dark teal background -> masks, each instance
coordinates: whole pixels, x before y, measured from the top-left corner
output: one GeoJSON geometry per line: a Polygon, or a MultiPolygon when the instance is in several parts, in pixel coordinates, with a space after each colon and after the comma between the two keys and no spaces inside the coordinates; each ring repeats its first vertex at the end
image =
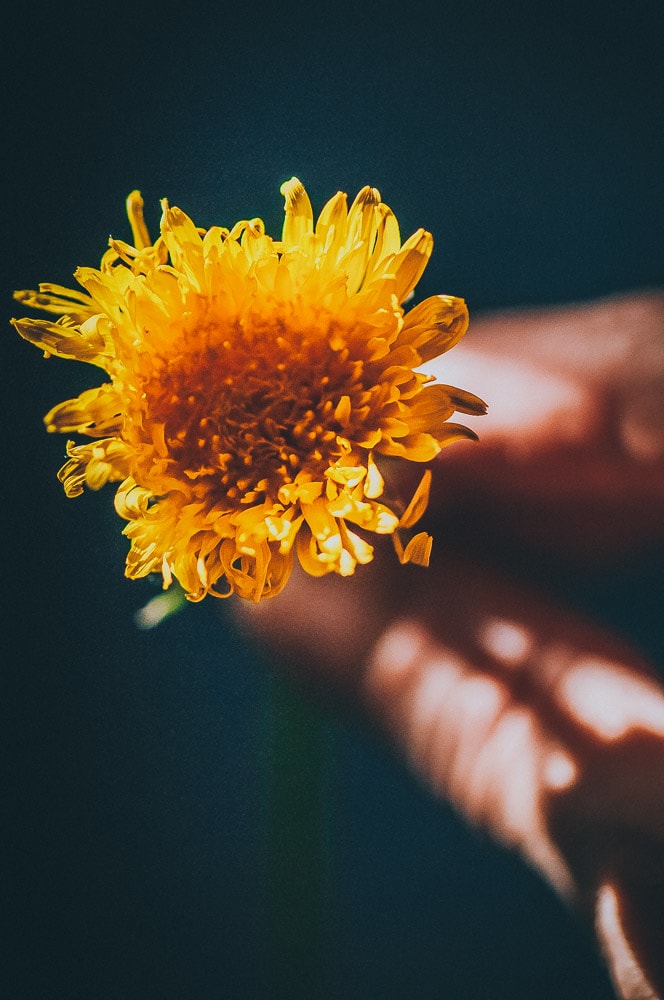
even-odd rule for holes
{"type": "MultiPolygon", "coordinates": [[[[410,1],[400,5],[163,5],[15,6],[7,23],[1,64],[3,132],[2,282],[7,322],[15,310],[9,292],[47,280],[67,284],[77,264],[97,264],[110,233],[128,238],[123,199],[136,186],[144,193],[148,222],[155,233],[163,195],[205,226],[261,215],[275,236],[283,219],[279,184],[294,173],[306,184],[316,211],[339,188],[352,195],[366,183],[377,186],[400,220],[404,238],[420,225],[433,232],[437,246],[417,295],[445,292],[466,296],[473,314],[497,306],[565,302],[662,284],[661,7],[659,3],[438,4],[410,1]]],[[[263,1000],[259,854],[265,750],[262,731],[267,664],[234,629],[226,607],[210,600],[146,635],[134,629],[133,614],[157,589],[123,580],[124,543],[109,491],[67,502],[55,477],[65,440],[45,435],[40,418],[54,403],[92,384],[96,370],[41,356],[7,328],[2,344],[4,560],[2,703],[3,920],[0,995],[18,1000],[263,1000]]],[[[369,737],[334,715],[327,720],[333,771],[330,790],[332,832],[328,979],[338,1000],[610,1000],[612,993],[587,937],[535,876],[438,805],[369,737]]],[[[661,664],[664,657],[661,560],[657,553],[613,579],[569,581],[580,602],[624,632],[661,664]]]]}

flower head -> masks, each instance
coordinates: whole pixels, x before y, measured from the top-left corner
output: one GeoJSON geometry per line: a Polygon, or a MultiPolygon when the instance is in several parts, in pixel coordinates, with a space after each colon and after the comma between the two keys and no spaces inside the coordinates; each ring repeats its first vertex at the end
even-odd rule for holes
{"type": "Polygon", "coordinates": [[[190,600],[233,593],[256,601],[279,592],[288,580],[295,555],[308,574],[350,574],[374,555],[366,534],[392,534],[399,559],[427,564],[432,540],[422,532],[405,543],[399,533],[412,527],[426,508],[430,475],[428,469],[408,506],[386,496],[381,464],[385,455],[427,464],[450,441],[475,434],[448,420],[454,412],[482,413],[485,405],[471,393],[436,383],[418,368],[454,345],[467,330],[465,302],[450,296],[430,297],[406,313],[403,308],[432,254],[432,236],[420,229],[402,245],[397,220],[375,189],[364,187],[348,210],[345,194],[338,193],[324,206],[316,224],[304,186],[295,178],[282,185],[286,215],[280,242],[267,236],[260,218],[239,222],[231,228],[199,229],[185,213],[164,201],[160,237],[152,244],[144,221],[141,195],[134,191],[126,201],[134,245],[112,239],[99,269],[81,268],[74,275],[82,291],[44,283],[37,292],[16,292],[19,301],[60,317],[54,320],[14,319],[19,334],[51,355],[87,362],[105,371],[108,381],[54,407],[45,417],[46,429],[90,438],[86,444],[67,443],[68,460],[58,474],[69,497],[119,481],[115,504],[131,543],[125,574],[133,579],[160,571],[166,588],[176,577],[190,600]]]}

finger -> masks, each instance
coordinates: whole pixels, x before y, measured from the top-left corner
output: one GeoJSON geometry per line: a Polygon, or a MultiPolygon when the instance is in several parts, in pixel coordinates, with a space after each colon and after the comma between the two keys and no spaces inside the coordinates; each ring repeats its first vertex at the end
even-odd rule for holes
{"type": "MultiPolygon", "coordinates": [[[[581,446],[542,448],[524,461],[510,457],[505,447],[490,447],[481,442],[474,452],[464,443],[444,454],[434,465],[430,511],[432,519],[437,516],[443,524],[454,523],[458,547],[479,548],[508,556],[524,551],[534,560],[542,554],[562,563],[613,564],[626,557],[634,559],[664,544],[664,461],[655,464],[636,462],[622,451],[611,450],[591,440],[581,446]]],[[[431,523],[428,529],[437,538],[437,528],[431,523]]]]}
{"type": "Polygon", "coordinates": [[[504,842],[521,849],[562,892],[571,892],[571,878],[544,830],[538,795],[543,782],[558,787],[567,781],[571,767],[557,738],[545,733],[527,701],[515,694],[520,686],[513,683],[520,664],[525,660],[531,640],[527,627],[516,620],[513,601],[502,588],[497,604],[490,596],[491,587],[474,588],[483,579],[480,571],[435,565],[431,572],[409,567],[390,568],[386,561],[366,567],[349,579],[296,576],[279,596],[255,606],[239,601],[236,609],[245,625],[278,653],[282,665],[303,683],[328,697],[333,693],[383,731],[421,778],[439,795],[449,798],[476,825],[482,824],[504,842]],[[492,650],[482,632],[511,617],[512,636],[492,650]]]}
{"type": "MultiPolygon", "coordinates": [[[[632,904],[638,913],[630,928],[618,927],[630,949],[629,967],[638,970],[652,966],[652,927],[662,928],[662,896],[651,892],[653,864],[660,864],[664,851],[664,692],[641,657],[621,640],[556,603],[483,567],[455,562],[448,557],[430,573],[405,566],[392,575],[386,566],[366,567],[351,580],[298,578],[289,592],[248,611],[246,619],[304,671],[332,678],[382,730],[436,794],[450,799],[468,820],[520,852],[563,897],[583,902],[592,916],[607,886],[615,886],[621,908],[632,904]]],[[[624,963],[615,951],[622,938],[606,927],[606,912],[597,915],[603,943],[616,978],[624,963]]]]}
{"type": "Polygon", "coordinates": [[[468,417],[475,431],[488,439],[513,437],[520,431],[528,438],[539,433],[562,440],[573,440],[590,433],[595,420],[593,400],[607,396],[628,399],[633,421],[640,429],[662,428],[662,390],[664,386],[664,289],[569,306],[505,311],[475,317],[465,338],[450,352],[428,362],[427,369],[441,382],[467,384],[489,403],[489,412],[484,418],[468,417]]]}
{"type": "Polygon", "coordinates": [[[657,876],[635,887],[633,883],[627,888],[614,880],[609,879],[601,885],[598,893],[595,922],[600,945],[604,954],[618,995],[625,1000],[657,1000],[664,995],[664,954],[662,947],[664,928],[661,920],[651,920],[647,915],[656,911],[664,886],[664,873],[660,869],[657,876]]]}
{"type": "Polygon", "coordinates": [[[472,317],[468,334],[449,356],[445,355],[438,363],[445,364],[469,349],[508,358],[527,359],[540,369],[566,375],[583,384],[622,386],[640,380],[644,373],[661,376],[664,371],[664,361],[661,338],[664,327],[664,289],[652,289],[610,296],[594,301],[559,306],[512,309],[472,317]]]}
{"type": "MultiPolygon", "coordinates": [[[[424,779],[453,801],[475,822],[486,822],[496,835],[513,842],[526,832],[532,839],[534,818],[541,805],[541,795],[571,784],[594,746],[617,741],[631,730],[641,729],[664,741],[664,698],[642,659],[622,641],[547,598],[477,564],[469,565],[438,555],[429,570],[400,566],[390,575],[387,565],[363,568],[353,579],[308,580],[301,575],[278,597],[243,611],[246,621],[279,649],[283,658],[309,682],[324,683],[355,698],[386,731],[424,779]]],[[[621,802],[613,800],[612,810],[619,811],[621,802]]]]}
{"type": "Polygon", "coordinates": [[[450,514],[469,529],[462,545],[475,538],[494,546],[499,539],[573,562],[586,559],[604,564],[664,543],[664,299],[663,293],[610,299],[584,306],[496,315],[475,321],[466,339],[451,352],[428,366],[440,380],[470,387],[489,402],[488,415],[463,417],[479,435],[479,444],[463,441],[446,450],[435,463],[431,510],[450,514]]]}

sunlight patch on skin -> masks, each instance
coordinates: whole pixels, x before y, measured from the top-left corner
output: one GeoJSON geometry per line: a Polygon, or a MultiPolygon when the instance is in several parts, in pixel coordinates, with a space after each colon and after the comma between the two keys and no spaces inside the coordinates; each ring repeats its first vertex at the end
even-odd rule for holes
{"type": "Polygon", "coordinates": [[[412,620],[400,620],[388,627],[378,640],[368,658],[365,679],[365,688],[370,699],[378,704],[382,713],[390,709],[389,702],[407,681],[408,676],[430,642],[430,638],[425,629],[412,620]]]}
{"type": "Polygon", "coordinates": [[[526,709],[513,707],[502,716],[491,741],[492,758],[486,761],[488,767],[494,771],[494,781],[502,786],[502,823],[507,842],[520,843],[524,832],[531,824],[536,801],[536,780],[533,759],[536,740],[531,715],[526,709]]]}
{"type": "Polygon", "coordinates": [[[514,446],[518,448],[519,442],[532,445],[533,439],[550,438],[553,427],[558,440],[576,441],[587,438],[589,423],[596,423],[595,408],[574,378],[545,371],[540,367],[515,358],[502,358],[495,353],[487,354],[466,345],[458,345],[456,351],[427,363],[426,370],[443,383],[457,383],[465,379],[482,398],[489,401],[488,413],[479,420],[471,416],[466,418],[467,424],[479,434],[483,443],[490,443],[492,437],[509,438],[515,433],[514,446]]]}
{"type": "Polygon", "coordinates": [[[507,694],[502,685],[491,677],[469,674],[465,668],[442,706],[430,752],[431,766],[435,787],[449,795],[466,814],[472,816],[476,808],[469,795],[472,780],[482,748],[493,731],[507,701],[507,694]]]}
{"type": "Polygon", "coordinates": [[[543,775],[545,783],[550,790],[561,791],[569,788],[576,782],[578,775],[578,768],[571,756],[560,748],[551,752],[545,762],[543,775]]]}
{"type": "Polygon", "coordinates": [[[436,656],[435,660],[419,664],[416,673],[415,689],[407,710],[409,716],[406,723],[409,756],[414,766],[438,787],[441,770],[447,762],[447,754],[441,754],[438,737],[442,733],[456,742],[456,726],[452,726],[453,732],[444,733],[449,723],[450,710],[449,704],[462,680],[464,671],[463,664],[450,657],[436,656]]]}
{"type": "Polygon", "coordinates": [[[428,640],[426,631],[414,622],[406,621],[401,621],[393,624],[384,632],[375,647],[371,659],[374,669],[379,670],[382,675],[399,675],[408,670],[421,653],[428,640]]]}
{"type": "Polygon", "coordinates": [[[506,619],[492,618],[484,623],[479,633],[478,640],[481,646],[487,653],[506,666],[517,667],[524,663],[531,654],[535,643],[534,637],[530,631],[523,626],[506,619]]]}
{"type": "Polygon", "coordinates": [[[644,463],[654,463],[664,458],[664,402],[661,381],[654,384],[640,387],[639,393],[627,402],[620,426],[620,433],[623,445],[633,458],[644,463]]]}
{"type": "Polygon", "coordinates": [[[620,995],[631,1000],[657,1000],[658,996],[646,978],[626,937],[621,919],[619,897],[613,885],[606,883],[599,888],[597,901],[596,920],[598,936],[603,948],[615,984],[620,995]]]}
{"type": "Polygon", "coordinates": [[[635,676],[619,665],[609,661],[595,660],[585,660],[568,669],[561,679],[558,694],[559,699],[564,706],[581,724],[586,726],[597,736],[607,741],[613,741],[619,739],[632,729],[643,729],[664,737],[664,699],[658,686],[635,676]]]}
{"type": "Polygon", "coordinates": [[[461,815],[474,825],[484,827],[505,846],[522,851],[528,862],[540,871],[563,897],[572,898],[575,889],[571,875],[545,828],[541,800],[543,790],[563,787],[577,778],[574,765],[561,748],[544,739],[527,708],[510,703],[508,691],[498,678],[474,673],[458,653],[435,642],[428,631],[413,620],[403,620],[392,625],[377,643],[368,664],[367,693],[420,778],[437,794],[450,800],[461,815]]]}
{"type": "Polygon", "coordinates": [[[474,768],[469,796],[481,805],[478,818],[497,839],[507,846],[521,851],[529,864],[541,872],[563,898],[572,899],[575,892],[574,880],[564,860],[552,841],[545,825],[541,797],[550,753],[528,710],[512,706],[501,717],[494,731],[483,747],[474,768]]]}

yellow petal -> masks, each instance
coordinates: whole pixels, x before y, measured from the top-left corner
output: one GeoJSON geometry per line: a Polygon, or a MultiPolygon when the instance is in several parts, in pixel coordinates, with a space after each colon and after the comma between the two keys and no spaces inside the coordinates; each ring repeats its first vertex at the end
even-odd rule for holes
{"type": "Polygon", "coordinates": [[[58,472],[58,478],[63,485],[67,496],[74,497],[82,494],[84,486],[97,490],[110,481],[124,480],[127,475],[127,463],[129,450],[123,442],[115,438],[108,438],[84,445],[76,446],[73,441],[68,441],[66,450],[69,459],[58,472]]]}
{"type": "Polygon", "coordinates": [[[44,320],[28,319],[13,319],[11,322],[21,337],[50,354],[63,358],[78,360],[104,367],[104,360],[102,356],[105,346],[103,339],[94,331],[83,333],[78,327],[70,327],[44,320]]]}
{"type": "Polygon", "coordinates": [[[375,499],[382,495],[384,488],[384,480],[370,452],[367,462],[367,475],[364,483],[363,490],[365,496],[370,499],[375,499]]]}
{"type": "Polygon", "coordinates": [[[347,235],[347,246],[350,248],[359,242],[368,242],[372,229],[375,229],[375,208],[381,201],[379,190],[365,185],[357,194],[349,210],[346,229],[347,235]]]}
{"type": "Polygon", "coordinates": [[[13,298],[27,307],[70,317],[79,321],[92,314],[94,310],[90,296],[84,293],[58,285],[47,283],[40,283],[38,291],[26,290],[14,292],[13,298]]]}
{"type": "Polygon", "coordinates": [[[166,199],[162,199],[163,213],[161,223],[161,234],[170,256],[173,268],[183,274],[200,293],[203,289],[205,283],[204,272],[203,240],[198,229],[186,213],[177,207],[170,207],[166,199]]]}
{"type": "Polygon", "coordinates": [[[351,295],[362,286],[375,239],[378,220],[376,208],[380,202],[380,194],[377,189],[366,186],[357,194],[348,214],[346,244],[348,252],[340,263],[346,270],[348,275],[348,291],[351,295]]]}
{"type": "Polygon", "coordinates": [[[395,292],[399,302],[403,302],[414,288],[425,270],[433,249],[433,239],[431,234],[420,228],[408,239],[389,265],[389,271],[396,277],[396,288],[395,292]]]}
{"type": "Polygon", "coordinates": [[[451,296],[437,295],[424,300],[406,314],[402,330],[395,344],[408,343],[416,349],[422,362],[427,361],[449,350],[463,337],[468,328],[468,312],[465,300],[451,296]]]}
{"type": "Polygon", "coordinates": [[[401,564],[413,563],[425,567],[429,565],[433,541],[432,537],[423,532],[413,537],[404,548],[397,534],[393,534],[393,544],[398,557],[401,564]]]}
{"type": "Polygon", "coordinates": [[[392,210],[382,202],[375,210],[379,220],[376,237],[376,242],[373,254],[377,263],[390,255],[398,253],[401,245],[401,240],[398,222],[392,210]]]}
{"type": "Polygon", "coordinates": [[[475,395],[467,391],[453,386],[440,384],[440,386],[446,393],[455,411],[466,413],[472,415],[482,415],[486,414],[488,408],[486,403],[481,399],[475,395]]]}
{"type": "Polygon", "coordinates": [[[344,427],[347,425],[352,413],[352,407],[350,398],[347,394],[341,395],[341,397],[334,411],[334,418],[344,427]]]}
{"type": "Polygon", "coordinates": [[[463,425],[448,421],[444,426],[442,433],[440,433],[438,438],[441,448],[451,443],[458,440],[466,439],[474,441],[478,441],[478,435],[471,429],[463,425]]]}
{"type": "Polygon", "coordinates": [[[95,438],[119,430],[121,422],[122,402],[120,397],[109,383],[98,388],[86,390],[76,398],[62,402],[50,410],[43,419],[49,432],[59,431],[64,433],[79,432],[95,438]]]}
{"type": "Polygon", "coordinates": [[[336,539],[338,536],[338,527],[334,518],[328,511],[324,500],[316,500],[313,504],[301,503],[301,508],[312,534],[319,543],[327,543],[331,539],[336,539]]]}
{"type": "Polygon", "coordinates": [[[367,564],[372,561],[374,550],[371,545],[355,533],[349,530],[347,526],[341,522],[340,527],[341,535],[345,550],[350,553],[355,563],[363,564],[367,564]]]}
{"type": "Polygon", "coordinates": [[[315,231],[321,242],[323,254],[328,255],[335,260],[338,251],[343,244],[345,236],[347,213],[347,197],[345,193],[338,191],[335,196],[326,203],[317,220],[315,231]]]}
{"type": "Polygon", "coordinates": [[[285,199],[285,217],[282,234],[283,243],[289,247],[303,247],[307,236],[313,232],[313,213],[311,203],[304,187],[298,178],[294,177],[282,184],[280,191],[285,199]]]}
{"type": "Polygon", "coordinates": [[[412,527],[423,515],[427,508],[429,501],[430,489],[432,476],[431,471],[427,469],[423,475],[421,480],[411,500],[399,521],[399,528],[406,528],[412,527]]]}
{"type": "Polygon", "coordinates": [[[400,457],[413,461],[424,463],[428,462],[437,456],[443,445],[429,433],[407,435],[397,440],[386,437],[376,446],[376,450],[382,454],[400,457]]]}
{"type": "Polygon", "coordinates": [[[407,424],[409,434],[421,432],[430,433],[435,437],[440,429],[454,412],[455,408],[445,386],[434,384],[426,387],[408,403],[402,418],[407,424]]]}
{"type": "Polygon", "coordinates": [[[152,244],[144,219],[143,211],[144,203],[143,199],[138,189],[131,192],[126,201],[126,209],[131,228],[134,241],[134,245],[138,250],[146,248],[152,244]]]}
{"type": "Polygon", "coordinates": [[[117,490],[115,498],[115,507],[118,514],[125,519],[133,520],[141,517],[147,512],[152,496],[149,491],[139,486],[132,477],[127,477],[117,490]]]}
{"type": "Polygon", "coordinates": [[[316,539],[312,536],[308,530],[304,530],[297,534],[296,550],[299,562],[306,573],[315,577],[320,577],[329,573],[334,572],[334,564],[326,557],[322,557],[317,546],[316,539]]]}

